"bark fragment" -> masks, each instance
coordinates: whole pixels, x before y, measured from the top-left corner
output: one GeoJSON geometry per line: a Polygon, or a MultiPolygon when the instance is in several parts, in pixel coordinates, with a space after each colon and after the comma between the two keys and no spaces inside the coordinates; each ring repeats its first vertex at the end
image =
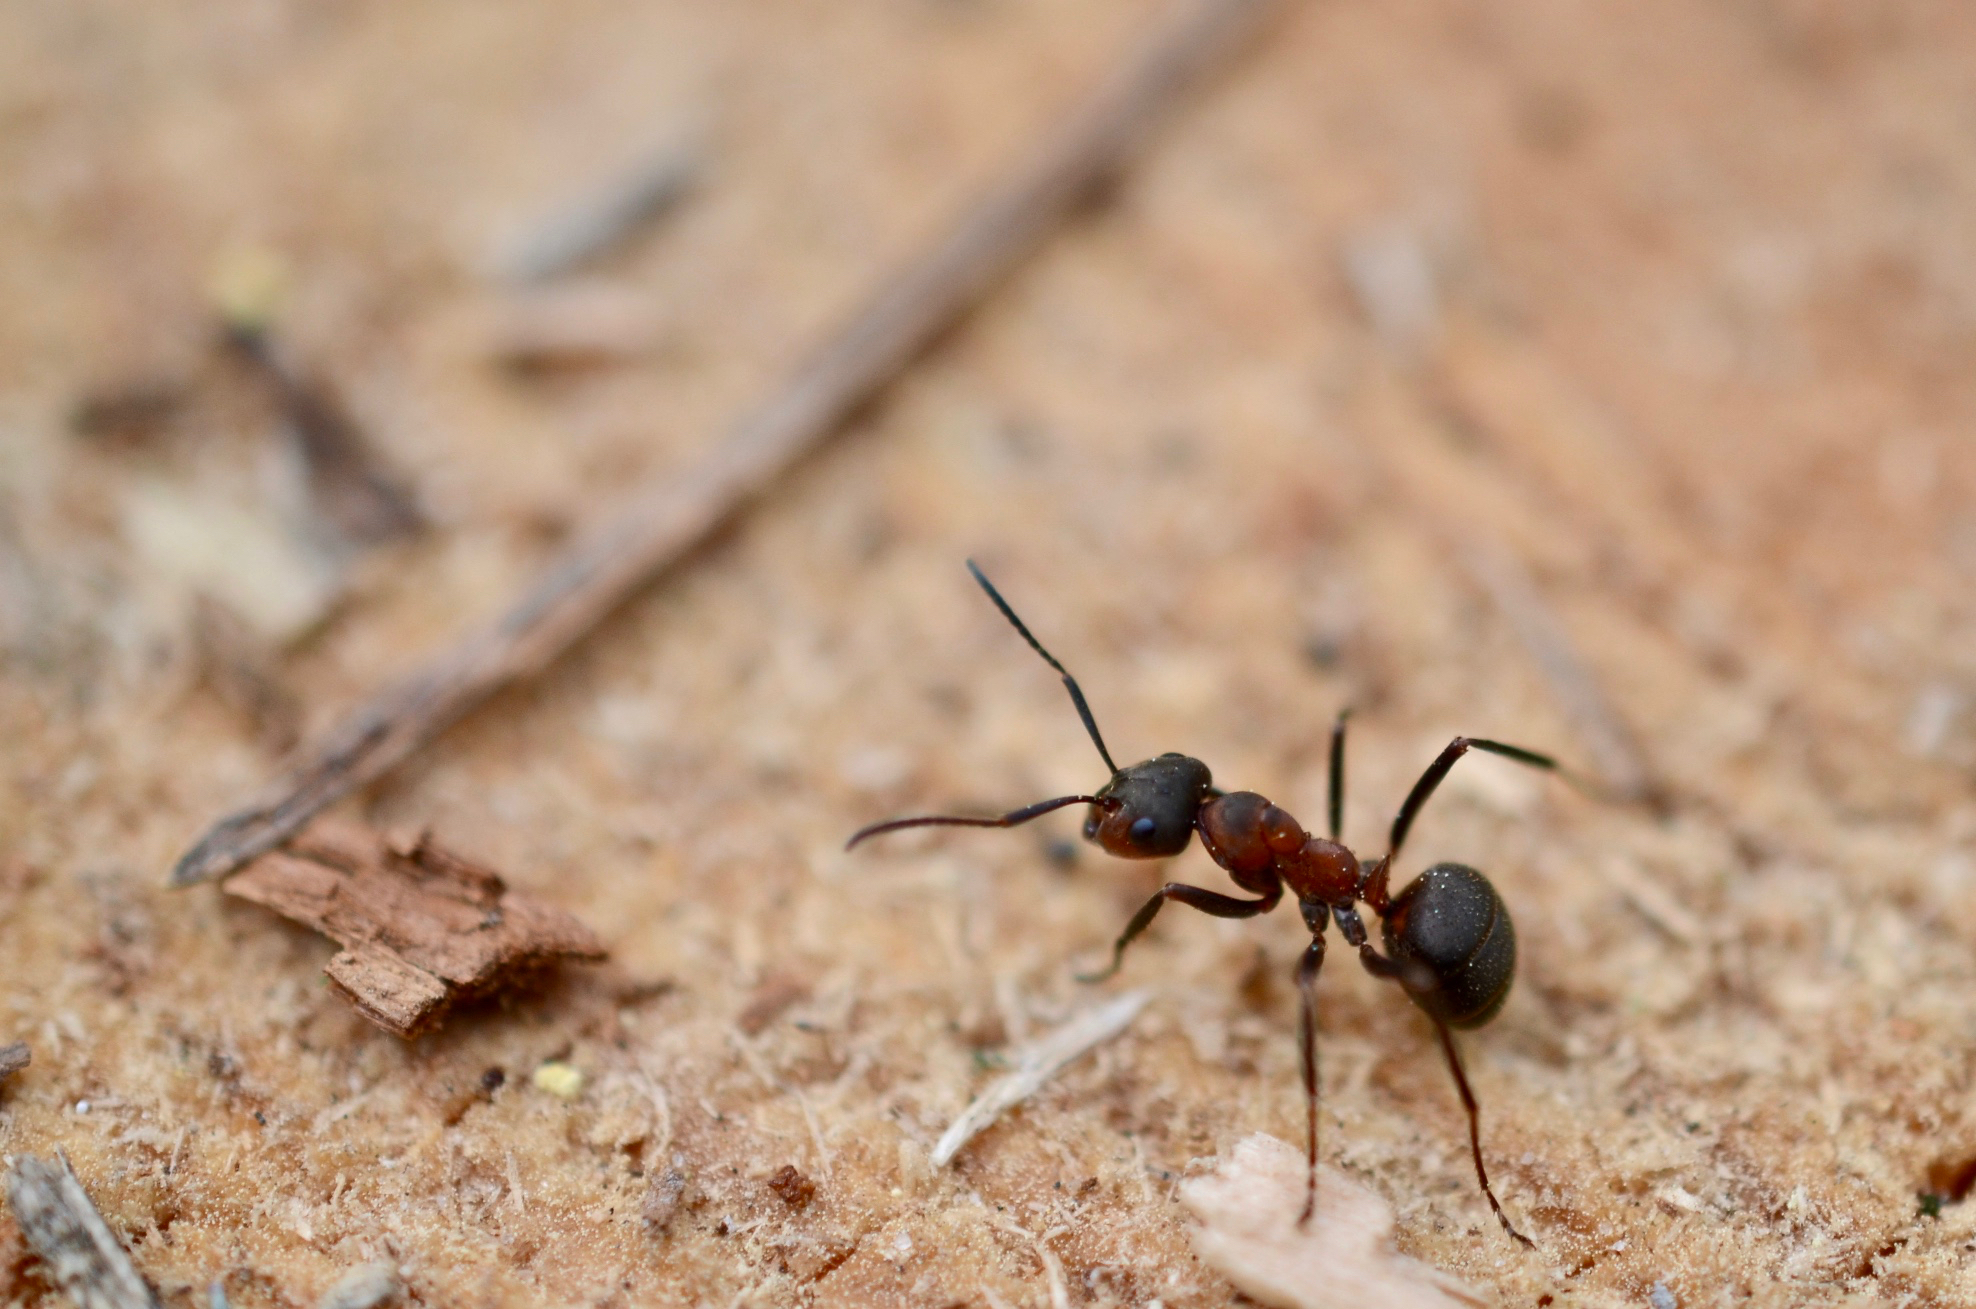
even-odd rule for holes
{"type": "Polygon", "coordinates": [[[262,856],[225,884],[226,893],[264,906],[332,938],[345,948],[324,969],[330,981],[371,1022],[404,1038],[432,1028],[454,1004],[516,986],[536,972],[563,959],[601,961],[606,954],[594,934],[575,917],[507,887],[498,875],[438,846],[425,836],[401,842],[353,825],[319,825],[281,850],[262,856]]]}

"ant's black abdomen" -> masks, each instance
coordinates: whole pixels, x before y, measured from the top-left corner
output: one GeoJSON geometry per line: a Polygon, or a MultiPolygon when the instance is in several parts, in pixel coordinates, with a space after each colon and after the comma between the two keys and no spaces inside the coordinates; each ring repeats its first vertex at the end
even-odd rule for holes
{"type": "Polygon", "coordinates": [[[1384,939],[1392,960],[1401,966],[1401,980],[1412,999],[1429,1014],[1455,1029],[1485,1025],[1500,1010],[1512,986],[1516,957],[1515,931],[1507,908],[1491,883],[1479,871],[1459,863],[1434,864],[1396,896],[1384,921],[1384,939]]]}

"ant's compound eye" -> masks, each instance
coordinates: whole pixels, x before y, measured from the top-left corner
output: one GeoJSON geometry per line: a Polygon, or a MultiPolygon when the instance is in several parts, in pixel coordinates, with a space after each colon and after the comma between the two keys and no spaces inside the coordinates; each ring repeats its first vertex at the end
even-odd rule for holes
{"type": "Polygon", "coordinates": [[[1129,830],[1132,838],[1135,842],[1142,844],[1152,839],[1157,825],[1152,817],[1140,817],[1132,823],[1129,830]]]}

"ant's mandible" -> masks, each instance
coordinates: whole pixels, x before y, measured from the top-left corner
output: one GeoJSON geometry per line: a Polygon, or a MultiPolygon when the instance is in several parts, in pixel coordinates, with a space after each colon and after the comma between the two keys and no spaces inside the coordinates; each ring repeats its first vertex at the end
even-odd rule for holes
{"type": "Polygon", "coordinates": [[[1251,918],[1274,910],[1288,887],[1313,938],[1295,968],[1300,1000],[1300,1057],[1306,1103],[1308,1182],[1300,1225],[1312,1217],[1316,1193],[1318,1100],[1315,984],[1325,956],[1327,924],[1333,920],[1369,974],[1398,984],[1432,1022],[1468,1118],[1471,1151],[1480,1188],[1506,1233],[1527,1247],[1534,1244],[1511,1224],[1490,1187],[1480,1146],[1478,1109],[1451,1032],[1481,1026],[1496,1017],[1512,986],[1516,954],[1515,933],[1507,906],[1483,873],[1460,863],[1437,863],[1396,893],[1388,893],[1389,872],[1418,814],[1459,758],[1474,749],[1557,772],[1557,761],[1531,750],[1481,738],[1455,737],[1417,780],[1392,824],[1386,855],[1364,862],[1340,841],[1346,713],[1334,724],[1329,751],[1328,838],[1308,834],[1291,815],[1256,792],[1224,792],[1213,786],[1209,767],[1192,757],[1170,752],[1122,769],[1113,762],[1077,681],[1039,642],[972,560],[967,568],[1005,618],[1061,677],[1080,718],[1112,777],[1097,793],[1048,799],[994,818],[933,816],[896,819],[867,826],[851,837],[846,849],[880,833],[925,826],[1013,827],[1070,805],[1090,806],[1083,834],[1114,856],[1145,859],[1180,855],[1197,831],[1208,854],[1252,900],[1177,882],[1166,884],[1136,912],[1114,944],[1110,966],[1079,981],[1102,981],[1117,972],[1127,945],[1143,933],[1169,899],[1223,919],[1251,918]],[[1381,918],[1386,954],[1372,946],[1356,905],[1362,900],[1381,918]]]}

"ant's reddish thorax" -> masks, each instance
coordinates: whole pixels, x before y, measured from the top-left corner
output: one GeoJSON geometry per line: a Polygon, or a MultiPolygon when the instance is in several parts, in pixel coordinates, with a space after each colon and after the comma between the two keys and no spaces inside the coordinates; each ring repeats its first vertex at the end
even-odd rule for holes
{"type": "Polygon", "coordinates": [[[1241,885],[1247,886],[1260,875],[1276,876],[1300,899],[1347,906],[1356,899],[1360,876],[1359,861],[1342,843],[1307,834],[1293,816],[1255,792],[1236,792],[1212,798],[1202,805],[1196,821],[1209,855],[1241,885]]]}

